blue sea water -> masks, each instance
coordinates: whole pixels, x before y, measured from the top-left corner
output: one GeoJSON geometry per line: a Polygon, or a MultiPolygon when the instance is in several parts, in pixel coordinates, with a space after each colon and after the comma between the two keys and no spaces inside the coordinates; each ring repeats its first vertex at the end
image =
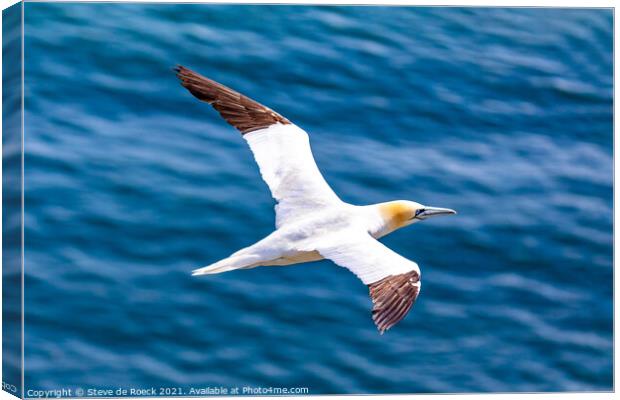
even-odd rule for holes
{"type": "Polygon", "coordinates": [[[25,390],[57,389],[178,388],[186,395],[191,387],[307,387],[310,394],[612,390],[612,271],[612,87],[612,11],[603,9],[250,6],[25,3],[25,280],[25,390]],[[458,210],[458,216],[427,221],[389,235],[382,242],[421,265],[424,286],[413,310],[401,323],[381,337],[371,321],[368,290],[353,274],[327,261],[284,268],[262,268],[197,278],[190,273],[260,239],[274,229],[273,201],[242,138],[205,104],[195,100],[178,83],[171,68],[180,63],[228,85],[273,108],[309,132],[315,157],[326,179],[343,200],[359,205],[402,198],[458,210]]]}

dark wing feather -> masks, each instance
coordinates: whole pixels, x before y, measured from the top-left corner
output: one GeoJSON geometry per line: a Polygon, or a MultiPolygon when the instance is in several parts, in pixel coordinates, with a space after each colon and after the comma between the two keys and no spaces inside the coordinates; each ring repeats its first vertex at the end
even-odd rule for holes
{"type": "Polygon", "coordinates": [[[372,318],[381,334],[382,334],[404,318],[404,317],[411,308],[419,293],[419,275],[415,270],[410,272],[398,275],[391,275],[369,285],[369,292],[373,303],[372,318]]]}
{"type": "Polygon", "coordinates": [[[196,97],[201,100],[207,102],[213,106],[228,123],[244,134],[257,130],[266,128],[271,125],[278,123],[285,124],[291,124],[288,120],[267,107],[223,85],[182,66],[178,66],[175,70],[182,85],[196,97]]]}

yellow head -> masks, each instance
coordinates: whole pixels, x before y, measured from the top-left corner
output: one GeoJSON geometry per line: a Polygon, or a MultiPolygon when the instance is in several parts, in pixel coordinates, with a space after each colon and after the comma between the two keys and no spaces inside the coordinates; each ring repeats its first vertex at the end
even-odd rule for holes
{"type": "Polygon", "coordinates": [[[443,215],[456,214],[454,210],[445,208],[429,207],[412,201],[400,200],[379,204],[379,211],[385,222],[387,228],[390,232],[392,231],[426,219],[431,217],[443,215]]]}

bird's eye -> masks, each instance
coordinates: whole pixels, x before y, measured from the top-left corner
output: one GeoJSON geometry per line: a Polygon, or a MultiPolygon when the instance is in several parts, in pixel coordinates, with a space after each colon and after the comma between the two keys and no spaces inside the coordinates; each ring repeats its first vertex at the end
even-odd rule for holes
{"type": "Polygon", "coordinates": [[[422,209],[417,209],[415,213],[415,217],[417,217],[417,216],[425,211],[425,209],[421,208],[422,209]]]}

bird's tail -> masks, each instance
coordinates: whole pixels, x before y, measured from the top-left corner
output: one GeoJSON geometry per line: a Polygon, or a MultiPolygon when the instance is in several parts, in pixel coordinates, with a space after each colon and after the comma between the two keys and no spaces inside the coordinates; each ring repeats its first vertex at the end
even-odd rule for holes
{"type": "Polygon", "coordinates": [[[243,269],[252,268],[260,265],[260,258],[251,254],[234,254],[229,257],[207,266],[192,271],[192,275],[196,276],[199,275],[203,275],[220,273],[238,269],[243,269]]]}

